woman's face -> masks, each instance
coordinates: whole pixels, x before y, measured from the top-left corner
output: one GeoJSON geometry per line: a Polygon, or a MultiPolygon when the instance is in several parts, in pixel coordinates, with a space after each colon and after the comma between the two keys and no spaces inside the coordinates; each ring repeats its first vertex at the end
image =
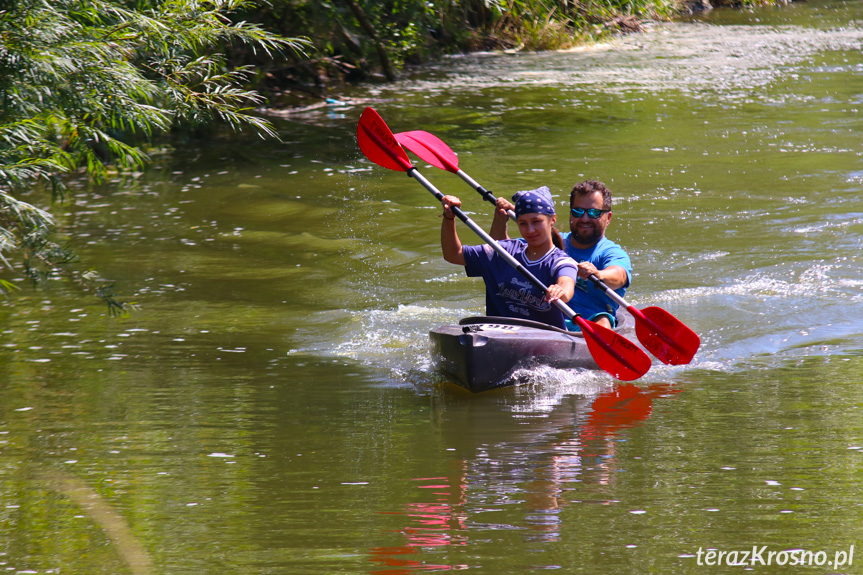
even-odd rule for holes
{"type": "Polygon", "coordinates": [[[517,219],[517,223],[521,234],[530,247],[539,247],[551,240],[551,230],[556,220],[556,216],[552,216],[536,213],[521,214],[517,219]]]}

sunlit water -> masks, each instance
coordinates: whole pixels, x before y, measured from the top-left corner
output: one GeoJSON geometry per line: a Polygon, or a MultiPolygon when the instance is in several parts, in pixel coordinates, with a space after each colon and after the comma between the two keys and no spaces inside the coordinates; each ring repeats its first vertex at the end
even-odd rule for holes
{"type": "MultiPolygon", "coordinates": [[[[27,286],[0,305],[0,568],[13,573],[401,573],[422,571],[632,573],[705,573],[747,568],[700,566],[706,550],[824,551],[822,566],[753,568],[765,572],[858,573],[863,562],[863,518],[858,487],[863,469],[863,275],[863,156],[860,109],[863,104],[863,15],[861,3],[809,3],[749,12],[716,12],[699,21],[650,25],[648,32],[584,50],[537,54],[481,54],[448,59],[392,85],[367,87],[341,96],[342,104],[277,117],[284,141],[220,141],[154,159],[152,170],[96,188],[77,184],[59,219],[86,263],[100,269],[138,309],[128,318],[110,319],[102,307],[60,283],[38,292],[27,286]],[[546,184],[563,204],[571,183],[591,176],[606,181],[617,194],[609,235],[629,250],[636,270],[629,302],[664,307],[700,334],[703,347],[689,366],[654,366],[642,380],[625,385],[600,372],[541,369],[519,374],[521,386],[471,397],[432,370],[427,348],[428,328],[482,312],[482,286],[440,259],[437,201],[412,179],[370,164],[355,146],[356,121],[365,105],[374,105],[394,131],[422,129],[436,133],[458,153],[461,168],[499,196],[546,184]]],[[[490,208],[454,175],[417,163],[440,190],[461,196],[471,217],[487,226],[490,208]]]]}

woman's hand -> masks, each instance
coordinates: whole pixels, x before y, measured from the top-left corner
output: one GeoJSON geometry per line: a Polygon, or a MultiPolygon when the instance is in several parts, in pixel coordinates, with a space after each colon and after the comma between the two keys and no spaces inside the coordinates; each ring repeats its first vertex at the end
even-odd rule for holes
{"type": "Polygon", "coordinates": [[[444,259],[448,262],[464,266],[466,264],[461,242],[459,238],[454,220],[455,216],[450,209],[454,207],[459,207],[461,203],[460,199],[454,196],[444,196],[441,201],[444,208],[442,225],[441,226],[441,246],[444,259]]]}
{"type": "Polygon", "coordinates": [[[575,281],[572,277],[566,276],[561,276],[556,283],[549,286],[544,299],[549,302],[552,303],[559,300],[565,303],[571,300],[574,294],[575,286],[575,281]]]}
{"type": "Polygon", "coordinates": [[[452,207],[461,207],[461,201],[458,197],[450,195],[445,195],[441,200],[444,210],[443,215],[444,219],[450,220],[454,220],[455,216],[451,210],[452,207]]]}
{"type": "MultiPolygon", "coordinates": [[[[549,286],[545,296],[545,300],[551,303],[555,301],[559,300],[567,296],[566,290],[558,284],[554,284],[549,286]]],[[[566,298],[567,300],[570,298],[566,298]]]]}

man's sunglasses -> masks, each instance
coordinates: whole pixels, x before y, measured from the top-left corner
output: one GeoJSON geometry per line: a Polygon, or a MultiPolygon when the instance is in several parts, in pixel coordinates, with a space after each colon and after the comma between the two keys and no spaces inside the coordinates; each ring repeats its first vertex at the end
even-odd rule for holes
{"type": "Polygon", "coordinates": [[[571,215],[577,218],[581,218],[586,212],[590,219],[599,219],[602,215],[611,211],[612,210],[605,210],[593,208],[588,209],[578,208],[571,208],[571,215]]]}

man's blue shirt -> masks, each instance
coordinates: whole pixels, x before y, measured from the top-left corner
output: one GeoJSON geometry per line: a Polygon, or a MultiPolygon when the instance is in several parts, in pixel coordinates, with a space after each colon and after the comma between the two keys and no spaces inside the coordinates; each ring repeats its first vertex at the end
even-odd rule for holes
{"type": "MultiPolygon", "coordinates": [[[[612,266],[619,266],[626,270],[627,276],[626,285],[614,291],[623,298],[632,278],[632,265],[628,254],[617,244],[604,236],[592,247],[585,249],[578,249],[573,246],[570,241],[571,232],[560,233],[564,241],[565,253],[578,262],[591,262],[599,271],[612,266]]],[[[604,291],[596,287],[587,279],[577,279],[575,293],[569,304],[573,309],[586,317],[590,317],[597,313],[604,312],[614,315],[618,305],[605,295],[604,291]]]]}

